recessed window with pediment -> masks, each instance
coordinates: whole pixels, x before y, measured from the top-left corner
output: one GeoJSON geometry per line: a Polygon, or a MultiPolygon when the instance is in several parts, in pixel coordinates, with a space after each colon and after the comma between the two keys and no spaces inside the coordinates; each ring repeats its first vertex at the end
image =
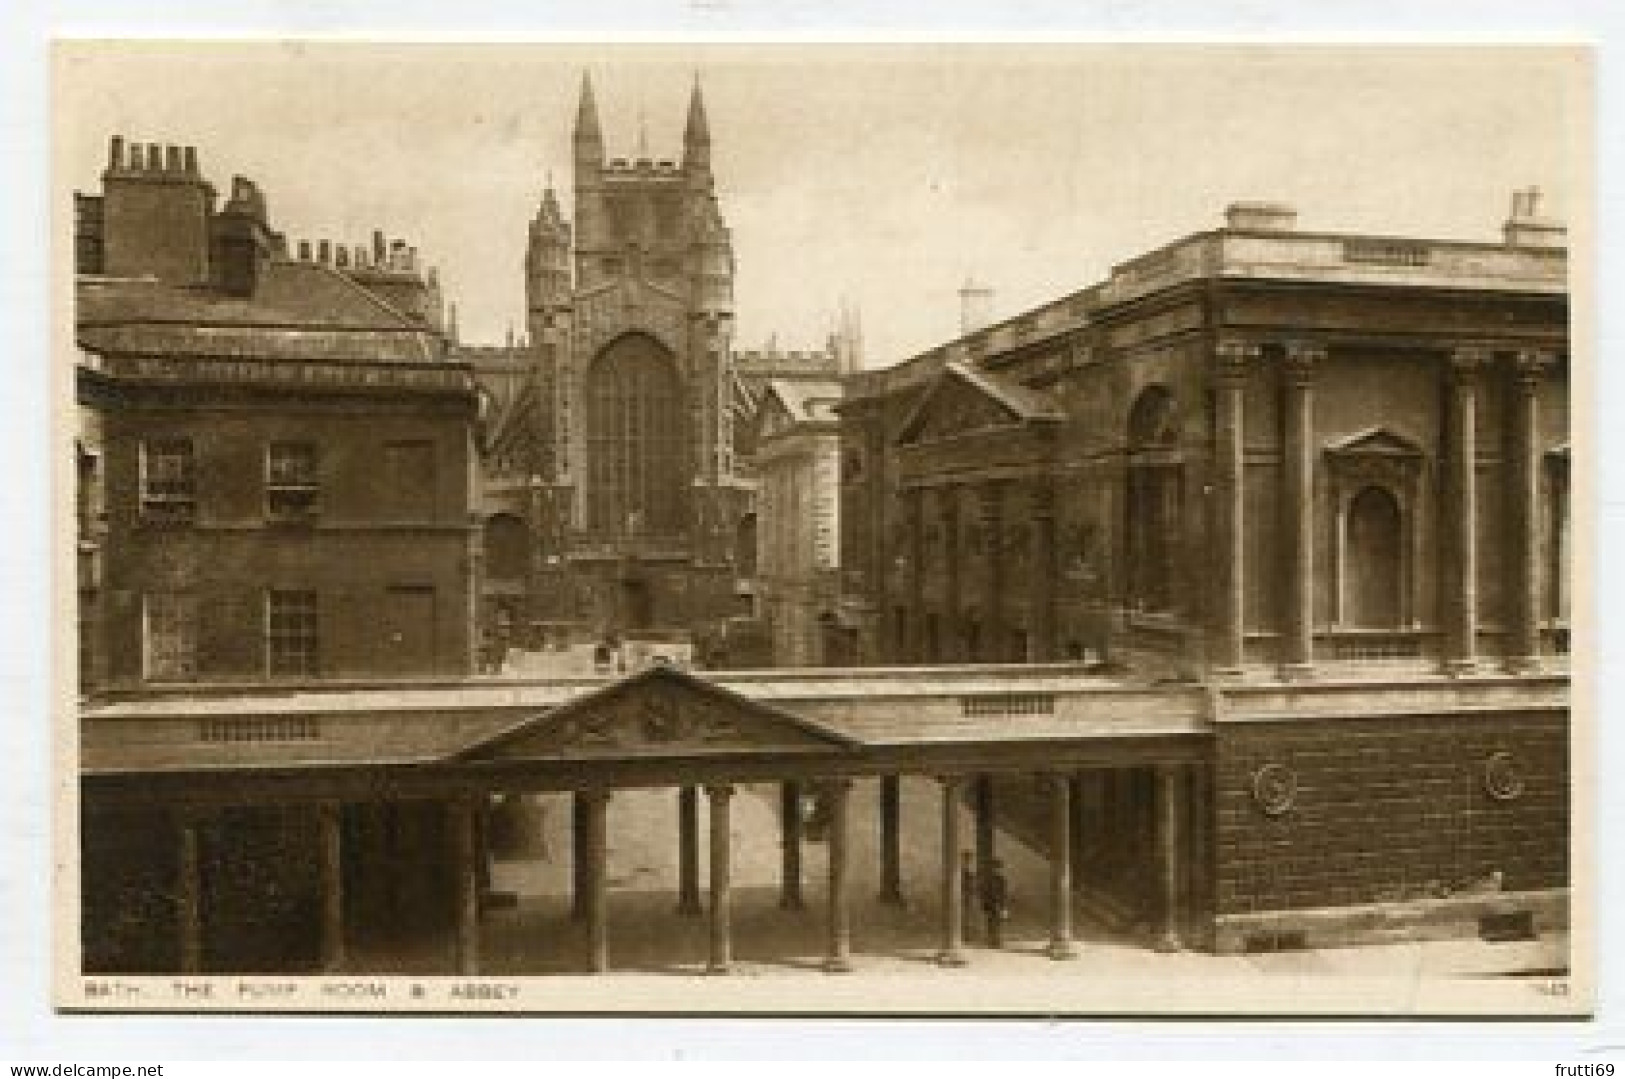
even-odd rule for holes
{"type": "Polygon", "coordinates": [[[1328,444],[1324,456],[1332,514],[1333,624],[1346,629],[1389,630],[1414,628],[1417,605],[1415,568],[1420,562],[1418,521],[1426,461],[1421,449],[1407,438],[1384,428],[1371,428],[1328,444]]]}
{"type": "Polygon", "coordinates": [[[1175,606],[1178,544],[1184,530],[1183,514],[1184,460],[1180,445],[1180,415],[1177,400],[1165,386],[1155,385],[1144,389],[1131,408],[1127,422],[1126,517],[1126,589],[1129,608],[1150,613],[1171,611],[1175,606]]]}

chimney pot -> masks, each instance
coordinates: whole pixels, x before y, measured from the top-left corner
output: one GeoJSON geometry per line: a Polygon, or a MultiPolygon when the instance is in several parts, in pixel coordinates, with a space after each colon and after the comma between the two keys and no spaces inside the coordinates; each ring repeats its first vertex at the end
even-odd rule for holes
{"type": "Polygon", "coordinates": [[[197,150],[195,146],[186,146],[183,151],[184,169],[188,175],[197,176],[199,171],[198,166],[197,150]]]}
{"type": "Polygon", "coordinates": [[[165,147],[166,156],[165,167],[166,172],[178,174],[183,170],[181,149],[173,144],[165,147]]]}
{"type": "Polygon", "coordinates": [[[312,256],[310,240],[299,240],[297,246],[298,256],[298,260],[304,262],[309,262],[312,256]]]}
{"type": "Polygon", "coordinates": [[[385,242],[381,230],[374,230],[373,235],[373,252],[372,259],[375,264],[381,267],[384,264],[386,256],[385,242]]]}
{"type": "Polygon", "coordinates": [[[124,166],[124,138],[116,135],[111,137],[109,145],[109,154],[108,167],[113,170],[121,170],[124,166]]]}
{"type": "Polygon", "coordinates": [[[353,264],[358,268],[366,268],[368,264],[368,252],[365,245],[358,244],[354,246],[353,259],[353,264]]]}
{"type": "Polygon", "coordinates": [[[1297,225],[1297,212],[1292,206],[1276,202],[1242,201],[1229,204],[1225,213],[1227,228],[1240,230],[1272,232],[1285,232],[1294,230],[1297,225]]]}
{"type": "Polygon", "coordinates": [[[336,265],[341,268],[348,268],[349,262],[349,249],[347,245],[338,244],[335,249],[336,265]]]}
{"type": "Polygon", "coordinates": [[[318,261],[325,265],[330,264],[332,259],[331,246],[331,242],[325,239],[318,242],[318,261]]]}
{"type": "Polygon", "coordinates": [[[156,143],[148,143],[147,148],[147,170],[152,172],[161,171],[163,167],[162,147],[156,143]]]}
{"type": "Polygon", "coordinates": [[[138,143],[132,143],[130,147],[129,168],[134,171],[142,171],[144,164],[144,150],[142,144],[138,143]]]}

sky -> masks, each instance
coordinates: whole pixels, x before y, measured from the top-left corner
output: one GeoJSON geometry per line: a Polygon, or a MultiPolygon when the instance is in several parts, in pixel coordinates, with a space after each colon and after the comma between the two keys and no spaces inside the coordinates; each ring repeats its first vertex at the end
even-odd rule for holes
{"type": "Polygon", "coordinates": [[[1588,210],[1589,87],[1583,54],[1555,49],[1404,47],[1037,45],[348,46],[339,44],[77,45],[60,52],[55,88],[56,192],[96,190],[109,136],[197,145],[203,171],[224,192],[233,173],[253,177],[267,194],[273,225],[290,237],[365,243],[375,227],[413,243],[438,271],[466,341],[497,342],[523,322],[523,256],[527,224],[550,177],[570,213],[570,138],[582,72],[593,78],[609,156],[631,156],[643,130],[653,157],[678,157],[690,85],[700,78],[709,112],[719,202],[734,239],[738,346],[819,347],[843,301],[861,312],[867,367],[891,365],[957,334],[960,288],[969,277],[994,289],[994,315],[1009,316],[1099,280],[1114,265],[1191,232],[1217,226],[1230,201],[1268,199],[1295,205],[1302,229],[1497,241],[1515,187],[1540,186],[1548,213],[1571,221],[1588,210]]]}

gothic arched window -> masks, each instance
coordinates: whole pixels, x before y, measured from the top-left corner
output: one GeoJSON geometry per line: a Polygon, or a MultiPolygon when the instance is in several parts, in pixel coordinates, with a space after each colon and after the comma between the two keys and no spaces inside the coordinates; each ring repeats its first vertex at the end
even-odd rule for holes
{"type": "Polygon", "coordinates": [[[685,529],[687,511],[687,446],[684,434],[686,407],[673,357],[649,336],[634,334],[621,337],[599,354],[587,375],[588,526],[597,533],[612,535],[673,535],[685,529]]]}

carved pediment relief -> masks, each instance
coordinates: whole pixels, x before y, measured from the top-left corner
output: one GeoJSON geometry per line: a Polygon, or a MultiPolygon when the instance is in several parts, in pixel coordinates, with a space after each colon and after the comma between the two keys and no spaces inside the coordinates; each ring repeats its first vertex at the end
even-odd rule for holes
{"type": "Polygon", "coordinates": [[[1373,455],[1420,458],[1422,454],[1420,446],[1388,428],[1373,427],[1327,444],[1327,453],[1342,455],[1373,455]]]}
{"type": "Polygon", "coordinates": [[[985,430],[1019,425],[1021,419],[1005,405],[959,379],[945,378],[929,391],[899,439],[902,444],[918,443],[985,430]]]}
{"type": "Polygon", "coordinates": [[[851,748],[855,743],[841,734],[669,668],[657,667],[561,706],[462,751],[462,760],[489,761],[672,757],[742,753],[818,752],[851,748]]]}
{"type": "Polygon", "coordinates": [[[1335,480],[1342,484],[1375,483],[1386,484],[1396,488],[1412,485],[1416,482],[1426,457],[1418,444],[1387,428],[1374,427],[1328,443],[1326,447],[1327,463],[1335,480]]]}

